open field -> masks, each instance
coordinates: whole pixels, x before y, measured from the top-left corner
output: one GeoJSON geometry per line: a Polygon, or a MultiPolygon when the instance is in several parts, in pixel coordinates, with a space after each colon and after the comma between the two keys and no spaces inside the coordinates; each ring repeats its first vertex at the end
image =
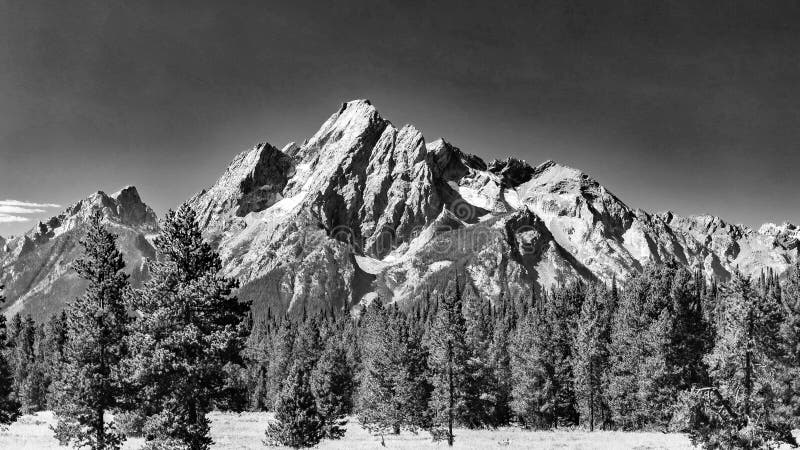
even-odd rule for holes
{"type": "MultiPolygon", "coordinates": [[[[492,431],[456,430],[456,448],[465,449],[624,449],[692,449],[687,437],[680,434],[607,432],[531,432],[513,428],[504,428],[492,431]]],[[[270,418],[268,413],[222,413],[216,412],[211,414],[212,424],[212,435],[215,442],[214,448],[230,450],[264,448],[262,443],[266,421],[270,418]]],[[[48,426],[54,422],[52,413],[44,412],[23,417],[4,431],[0,431],[0,449],[39,450],[60,449],[48,426]]],[[[324,441],[319,449],[382,449],[379,438],[372,436],[355,423],[351,423],[344,439],[340,441],[324,441]]],[[[425,448],[447,449],[446,443],[432,443],[428,433],[405,433],[399,436],[386,436],[386,448],[412,449],[425,448]]],[[[138,439],[132,439],[126,442],[125,449],[138,449],[143,443],[138,439]]]]}

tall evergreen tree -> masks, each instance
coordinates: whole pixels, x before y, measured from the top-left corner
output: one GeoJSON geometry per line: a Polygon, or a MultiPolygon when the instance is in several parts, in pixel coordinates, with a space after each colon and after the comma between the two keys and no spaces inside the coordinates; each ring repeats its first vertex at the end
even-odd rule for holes
{"type": "Polygon", "coordinates": [[[607,311],[609,295],[602,284],[594,284],[587,289],[577,324],[577,331],[573,346],[572,361],[576,398],[579,410],[581,421],[589,425],[589,430],[593,431],[596,423],[606,424],[610,414],[607,404],[603,381],[608,370],[608,350],[610,334],[610,317],[607,311]]]}
{"type": "Polygon", "coordinates": [[[317,409],[317,402],[312,393],[309,379],[310,375],[303,363],[299,362],[294,364],[290,370],[290,374],[276,403],[275,412],[275,421],[269,423],[266,432],[266,444],[273,446],[285,446],[293,448],[304,448],[316,446],[324,437],[326,433],[326,422],[317,409]]]}
{"type": "Polygon", "coordinates": [[[425,378],[425,354],[422,348],[419,335],[409,324],[403,314],[393,308],[388,311],[381,306],[379,302],[374,302],[367,309],[362,318],[362,357],[363,365],[359,378],[359,387],[357,393],[356,409],[360,421],[369,431],[382,436],[388,433],[398,433],[404,428],[414,431],[427,426],[427,401],[429,393],[429,387],[425,378]]]}
{"type": "MultiPolygon", "coordinates": [[[[4,315],[0,314],[0,427],[5,426],[15,421],[20,414],[20,405],[13,396],[13,378],[12,371],[6,356],[7,338],[6,319],[4,315]]],[[[0,304],[5,303],[5,298],[3,294],[4,285],[0,285],[0,304]]]]}
{"type": "Polygon", "coordinates": [[[498,320],[499,315],[497,310],[495,310],[495,322],[490,351],[491,365],[495,382],[494,416],[493,423],[499,426],[509,424],[512,418],[513,413],[511,408],[513,379],[512,378],[511,355],[509,349],[511,345],[511,334],[513,330],[513,325],[510,321],[502,320],[498,320]]]}
{"type": "Polygon", "coordinates": [[[774,299],[759,296],[748,278],[736,270],[730,283],[724,289],[715,346],[707,359],[713,386],[694,390],[692,400],[690,425],[692,440],[709,448],[765,448],[783,442],[796,445],[787,416],[780,414],[778,388],[775,377],[779,355],[775,352],[780,348],[778,344],[781,315],[780,307],[774,299]]]}
{"type": "Polygon", "coordinates": [[[782,304],[786,313],[780,329],[780,334],[783,358],[783,366],[779,376],[782,406],[785,414],[792,418],[792,426],[796,428],[800,427],[800,259],[789,270],[781,297],[782,304]]]}
{"type": "Polygon", "coordinates": [[[15,395],[20,403],[23,414],[29,414],[37,411],[41,400],[37,387],[40,381],[38,376],[36,356],[36,325],[33,318],[29,316],[20,322],[16,336],[13,354],[15,395]]]}
{"type": "Polygon", "coordinates": [[[312,394],[316,400],[317,409],[325,424],[324,434],[327,439],[340,439],[345,434],[346,416],[352,412],[354,389],[353,374],[347,362],[346,352],[339,338],[334,337],[329,339],[325,349],[319,359],[311,374],[310,382],[312,394]]]}
{"type": "Polygon", "coordinates": [[[46,402],[49,408],[55,403],[54,398],[56,394],[53,390],[53,382],[57,380],[61,371],[61,367],[65,360],[66,350],[68,335],[68,323],[66,310],[50,318],[45,328],[45,341],[43,347],[43,354],[42,359],[44,363],[44,372],[47,378],[48,384],[48,389],[46,402]]]}
{"type": "Polygon", "coordinates": [[[102,225],[103,216],[99,211],[91,216],[86,236],[81,242],[84,248],[84,256],[76,261],[73,266],[79,276],[88,282],[85,294],[67,305],[67,330],[68,340],[65,349],[64,359],[55,388],[55,411],[58,421],[55,431],[57,439],[64,445],[71,443],[79,447],[89,447],[95,449],[119,448],[124,437],[116,431],[113,423],[106,423],[104,416],[117,406],[120,393],[118,366],[124,352],[123,339],[128,319],[123,298],[125,292],[129,285],[128,276],[122,272],[125,264],[116,244],[117,237],[102,225]]]}
{"type": "Polygon", "coordinates": [[[531,309],[518,327],[512,346],[512,376],[514,384],[512,391],[512,408],[525,427],[548,428],[564,424],[575,424],[578,418],[576,409],[571,358],[573,324],[568,320],[573,310],[579,288],[572,286],[573,292],[557,292],[531,309]]]}
{"type": "Polygon", "coordinates": [[[208,448],[212,441],[208,435],[209,423],[206,417],[225,384],[227,364],[240,364],[246,332],[244,321],[249,305],[240,302],[231,292],[236,286],[235,281],[220,276],[221,259],[208,243],[204,242],[193,210],[184,203],[177,212],[169,211],[162,224],[162,234],[154,241],[159,258],[149,264],[151,279],[131,297],[131,306],[140,316],[133,324],[129,342],[131,354],[125,362],[126,372],[133,385],[133,399],[147,418],[144,433],[150,443],[177,442],[193,450],[208,448]]]}
{"type": "Polygon", "coordinates": [[[447,292],[439,297],[439,303],[435,321],[430,333],[428,363],[433,390],[430,405],[433,423],[431,429],[435,439],[447,440],[448,445],[452,447],[454,440],[453,428],[465,410],[465,372],[468,354],[465,344],[466,326],[464,317],[461,291],[457,280],[450,284],[447,292]]]}
{"type": "Polygon", "coordinates": [[[610,369],[607,375],[606,388],[614,422],[623,429],[655,428],[664,430],[669,426],[680,392],[705,382],[706,372],[702,357],[707,350],[710,337],[703,311],[703,302],[695,279],[689,271],[672,262],[660,266],[648,265],[643,272],[629,280],[614,317],[610,357],[610,369]]]}
{"type": "Polygon", "coordinates": [[[499,385],[493,369],[492,348],[494,334],[490,302],[476,293],[469,286],[464,295],[465,339],[467,358],[465,365],[464,404],[463,412],[459,418],[461,423],[470,428],[498,425],[496,409],[500,400],[499,385]]]}
{"type": "Polygon", "coordinates": [[[270,340],[270,359],[268,363],[266,376],[268,384],[266,391],[267,397],[267,403],[271,409],[274,405],[283,389],[283,383],[287,379],[292,365],[294,345],[297,333],[296,324],[291,320],[285,318],[281,323],[273,334],[270,340]]]}

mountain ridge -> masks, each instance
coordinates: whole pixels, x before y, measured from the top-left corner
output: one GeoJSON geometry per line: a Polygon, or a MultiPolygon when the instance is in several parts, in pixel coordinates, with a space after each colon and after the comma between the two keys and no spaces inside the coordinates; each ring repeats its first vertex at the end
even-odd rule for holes
{"type": "MultiPolygon", "coordinates": [[[[582,171],[549,159],[535,166],[513,156],[487,162],[442,138],[428,142],[414,125],[394,126],[366,99],[343,103],[302,146],[291,141],[280,149],[264,141],[236,155],[214,184],[192,196],[187,203],[195,210],[205,237],[217,247],[223,260],[223,274],[240,280],[240,297],[253,302],[255,312],[348,309],[375,299],[405,305],[424,299],[454,276],[463,277],[477,292],[494,302],[540,295],[555,285],[572,280],[624,280],[651,262],[660,263],[672,260],[723,281],[737,268],[751,275],[770,270],[781,273],[796,260],[800,233],[796,225],[766,223],[757,229],[731,223],[712,215],[682,216],[672,212],[653,213],[630,207],[598,181],[582,171]]],[[[135,188],[128,187],[110,196],[99,192],[67,208],[65,212],[45,224],[44,236],[69,223],[74,224],[58,267],[44,261],[23,268],[29,272],[57,274],[56,279],[68,277],[62,266],[73,256],[84,205],[95,205],[108,214],[109,223],[125,232],[124,246],[133,253],[131,270],[140,272],[152,252],[145,244],[159,231],[155,215],[142,201],[135,188]]],[[[27,240],[36,243],[36,229],[1,245],[0,260],[4,269],[20,262],[27,240]]],[[[31,293],[10,282],[11,304],[28,301],[31,293]]],[[[41,280],[37,292],[53,292],[53,284],[41,280]]],[[[22,278],[19,267],[8,279],[22,278]]],[[[36,301],[45,307],[47,294],[36,301]]]]}

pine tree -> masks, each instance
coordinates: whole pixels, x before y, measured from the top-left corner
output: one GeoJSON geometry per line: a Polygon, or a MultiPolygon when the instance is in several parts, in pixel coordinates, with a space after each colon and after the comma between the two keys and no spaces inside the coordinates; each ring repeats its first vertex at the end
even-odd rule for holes
{"type": "Polygon", "coordinates": [[[454,439],[453,428],[463,413],[465,406],[465,371],[468,354],[465,344],[466,326],[463,314],[463,306],[460,288],[457,281],[450,285],[446,294],[439,297],[439,305],[435,321],[430,333],[428,363],[433,390],[430,405],[432,416],[432,433],[435,439],[447,440],[449,446],[453,445],[454,439]]]}
{"type": "Polygon", "coordinates": [[[573,325],[569,319],[572,310],[577,302],[578,287],[573,286],[562,292],[557,292],[530,310],[518,328],[512,346],[512,376],[514,385],[512,391],[512,408],[524,426],[536,428],[549,428],[564,424],[575,424],[578,418],[576,409],[571,358],[573,325]]]}
{"type": "Polygon", "coordinates": [[[709,448],[761,448],[773,446],[780,442],[797,445],[791,431],[791,424],[779,411],[778,387],[775,382],[777,366],[776,353],[781,316],[780,307],[775,300],[759,296],[748,278],[736,271],[728,286],[723,290],[722,307],[717,334],[718,338],[712,351],[706,358],[710,371],[712,386],[694,390],[689,400],[691,413],[689,422],[692,440],[709,448]]]}
{"type": "Polygon", "coordinates": [[[53,382],[58,379],[61,370],[61,366],[65,360],[67,340],[68,338],[67,319],[66,310],[51,317],[45,328],[45,334],[42,359],[44,363],[44,372],[48,382],[48,389],[46,402],[50,409],[54,403],[53,382]]]}
{"type": "Polygon", "coordinates": [[[703,383],[707,373],[701,356],[706,353],[710,337],[703,310],[703,303],[696,281],[690,272],[672,262],[660,266],[648,265],[643,272],[629,280],[614,317],[610,353],[610,367],[606,381],[606,389],[614,423],[623,429],[655,428],[665,430],[669,425],[681,391],[703,383]]]}
{"type": "Polygon", "coordinates": [[[357,414],[362,425],[373,433],[382,436],[388,433],[399,433],[404,428],[414,431],[427,427],[427,403],[430,389],[425,378],[426,356],[422,348],[420,337],[402,313],[394,309],[387,311],[377,301],[367,308],[362,320],[362,358],[363,362],[357,394],[357,414]]]}
{"type": "Polygon", "coordinates": [[[129,343],[131,355],[125,362],[126,373],[132,383],[132,400],[147,418],[144,430],[146,439],[153,444],[178,442],[191,449],[207,449],[210,445],[208,414],[225,385],[227,364],[241,364],[241,353],[247,332],[244,321],[249,306],[231,294],[237,283],[219,275],[221,264],[220,256],[203,240],[193,210],[185,204],[176,212],[168,211],[162,225],[162,234],[154,241],[159,258],[148,266],[152,278],[131,297],[131,306],[140,316],[133,324],[129,343]]]}
{"type": "Polygon", "coordinates": [[[589,430],[593,431],[596,423],[606,423],[609,415],[603,381],[608,370],[609,322],[609,316],[606,310],[608,294],[603,286],[598,283],[588,288],[582,306],[580,316],[577,322],[577,332],[573,347],[572,358],[575,392],[581,420],[589,425],[589,430]]]}
{"type": "Polygon", "coordinates": [[[499,426],[507,425],[511,422],[512,414],[511,404],[512,398],[512,379],[511,356],[509,349],[511,342],[512,325],[511,321],[499,321],[495,318],[494,332],[492,338],[492,344],[490,349],[491,365],[494,379],[496,383],[495,388],[494,414],[493,423],[499,426]]]}
{"type": "MultiPolygon", "coordinates": [[[[20,405],[13,396],[13,380],[12,371],[7,359],[5,350],[8,344],[7,339],[6,319],[4,315],[0,314],[0,427],[6,426],[15,421],[20,414],[20,405]]],[[[5,303],[5,298],[2,293],[5,286],[0,285],[0,304],[5,303]]]]}
{"type": "Polygon", "coordinates": [[[292,364],[294,345],[297,332],[295,323],[288,319],[284,319],[271,338],[270,349],[270,358],[267,369],[267,403],[271,409],[273,407],[283,389],[283,383],[288,377],[292,364]]]}
{"type": "Polygon", "coordinates": [[[800,427],[800,259],[788,272],[781,298],[785,313],[785,317],[780,329],[780,334],[783,358],[783,366],[779,376],[781,395],[781,402],[783,406],[784,413],[793,419],[792,424],[794,428],[800,427]]]}
{"type": "Polygon", "coordinates": [[[285,446],[293,448],[301,448],[314,447],[324,438],[326,431],[325,419],[319,414],[316,400],[311,390],[309,379],[310,375],[302,363],[295,363],[290,370],[290,375],[283,388],[276,403],[275,413],[275,421],[268,424],[265,444],[273,446],[285,446]]]}
{"type": "Polygon", "coordinates": [[[464,405],[463,413],[460,417],[460,421],[469,428],[477,428],[487,426],[497,426],[496,411],[500,395],[498,381],[495,377],[492,362],[493,325],[491,311],[491,305],[488,300],[476,294],[470,287],[464,294],[465,338],[467,357],[465,366],[464,405]]]}
{"type": "Polygon", "coordinates": [[[36,364],[36,325],[33,318],[29,316],[20,322],[15,342],[13,354],[14,368],[14,381],[16,396],[21,405],[23,414],[29,414],[38,410],[40,397],[37,390],[39,379],[36,364]]]}
{"type": "Polygon", "coordinates": [[[329,439],[339,439],[345,434],[346,416],[352,412],[354,384],[352,371],[348,365],[346,353],[339,339],[331,339],[328,343],[312,372],[310,381],[312,394],[316,400],[317,409],[325,424],[324,436],[329,439]]]}
{"type": "Polygon", "coordinates": [[[73,266],[79,276],[88,282],[86,293],[67,305],[67,342],[64,359],[55,388],[55,411],[58,421],[55,431],[56,436],[62,445],[70,443],[95,449],[119,448],[124,437],[115,430],[113,423],[105,423],[104,415],[117,406],[120,393],[118,373],[119,363],[124,351],[122,342],[128,319],[123,299],[124,293],[128,287],[128,276],[122,272],[125,265],[121,254],[116,246],[116,237],[102,225],[102,213],[98,212],[91,216],[86,237],[81,242],[84,248],[84,256],[76,261],[73,266]]]}

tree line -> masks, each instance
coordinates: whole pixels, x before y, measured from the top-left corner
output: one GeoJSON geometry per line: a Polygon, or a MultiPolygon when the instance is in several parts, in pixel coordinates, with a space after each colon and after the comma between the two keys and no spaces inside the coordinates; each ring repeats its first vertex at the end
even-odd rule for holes
{"type": "Polygon", "coordinates": [[[90,282],[86,293],[43,325],[15,315],[7,328],[0,317],[0,423],[10,423],[20,414],[53,408],[59,421],[54,431],[61,442],[96,448],[118,448],[127,435],[144,435],[148,448],[207,449],[211,444],[207,414],[211,409],[273,411],[276,419],[265,424],[265,444],[300,448],[343,437],[350,417],[377,436],[422,431],[452,446],[458,428],[492,428],[515,425],[530,429],[581,427],[588,429],[688,432],[694,443],[707,448],[759,448],[796,443],[791,431],[800,425],[800,265],[794,265],[782,281],[771,271],[753,280],[736,271],[728,282],[718,283],[675,263],[653,264],[623,283],[571,282],[529,299],[503,297],[493,304],[454,271],[445,289],[435,290],[403,308],[375,301],[355,312],[325,309],[293,315],[268,313],[256,320],[233,294],[237,283],[220,276],[220,258],[201,236],[193,211],[186,206],[167,214],[156,246],[159,257],[148,265],[151,278],[142,289],[130,289],[115,238],[95,215],[84,242],[85,256],[74,264],[79,275],[90,282]]]}

